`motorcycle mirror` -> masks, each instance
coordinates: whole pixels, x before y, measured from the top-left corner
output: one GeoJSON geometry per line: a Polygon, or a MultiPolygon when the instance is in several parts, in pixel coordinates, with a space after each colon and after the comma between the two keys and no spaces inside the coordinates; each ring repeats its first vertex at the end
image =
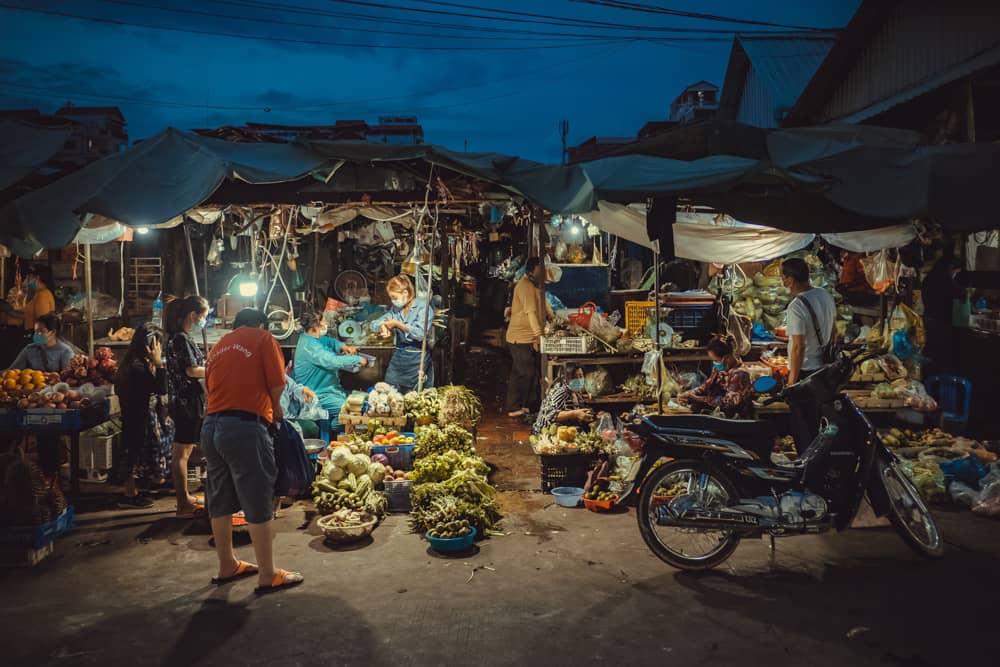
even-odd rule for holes
{"type": "Polygon", "coordinates": [[[765,394],[772,392],[777,387],[778,383],[773,377],[767,376],[762,376],[753,383],[753,388],[756,393],[765,394]]]}

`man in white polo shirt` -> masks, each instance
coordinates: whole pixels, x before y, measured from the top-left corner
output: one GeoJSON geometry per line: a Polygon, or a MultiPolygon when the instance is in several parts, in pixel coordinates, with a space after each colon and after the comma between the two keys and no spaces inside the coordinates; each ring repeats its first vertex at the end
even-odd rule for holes
{"type": "MultiPolygon", "coordinates": [[[[835,334],[836,306],[834,299],[825,289],[811,287],[808,265],[802,258],[791,258],[782,263],[782,279],[784,286],[794,295],[786,312],[786,327],[789,340],[788,352],[789,372],[788,383],[793,384],[817,371],[829,362],[835,334]]],[[[792,425],[798,450],[803,451],[818,431],[820,415],[815,405],[801,406],[794,412],[792,425]]]]}

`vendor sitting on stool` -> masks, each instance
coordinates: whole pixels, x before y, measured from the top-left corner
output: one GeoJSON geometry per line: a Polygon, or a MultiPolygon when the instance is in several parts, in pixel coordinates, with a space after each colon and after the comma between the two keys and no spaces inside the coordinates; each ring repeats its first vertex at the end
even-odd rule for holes
{"type": "Polygon", "coordinates": [[[311,312],[299,318],[304,331],[298,339],[293,366],[292,376],[296,382],[303,384],[314,392],[322,408],[328,411],[332,427],[338,427],[338,417],[346,397],[339,378],[339,371],[343,369],[359,368],[367,364],[367,359],[356,354],[357,350],[327,335],[327,328],[322,313],[311,312]]]}
{"type": "Polygon", "coordinates": [[[712,338],[707,347],[708,355],[712,361],[713,369],[707,381],[698,388],[682,393],[678,398],[678,402],[690,406],[694,412],[709,413],[719,409],[729,418],[752,419],[752,385],[749,374],[742,366],[742,362],[735,354],[732,339],[728,338],[712,338]]]}
{"type": "Polygon", "coordinates": [[[576,365],[567,365],[564,369],[560,379],[556,381],[545,395],[532,430],[536,436],[553,424],[559,424],[582,425],[591,423],[594,419],[594,415],[591,409],[584,407],[583,400],[586,396],[585,391],[585,378],[583,368],[576,365]]]}

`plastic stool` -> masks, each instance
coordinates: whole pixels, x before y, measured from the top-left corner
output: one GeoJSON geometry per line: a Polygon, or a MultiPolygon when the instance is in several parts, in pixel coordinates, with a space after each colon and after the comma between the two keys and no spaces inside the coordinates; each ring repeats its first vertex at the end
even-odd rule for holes
{"type": "Polygon", "coordinates": [[[331,442],[330,437],[331,432],[330,427],[331,423],[329,419],[322,420],[316,420],[319,427],[320,434],[320,438],[328,444],[331,442]]]}
{"type": "Polygon", "coordinates": [[[942,429],[952,424],[960,434],[964,434],[967,429],[970,411],[972,386],[971,381],[963,377],[948,375],[928,377],[924,382],[928,393],[937,401],[942,414],[942,429]]]}

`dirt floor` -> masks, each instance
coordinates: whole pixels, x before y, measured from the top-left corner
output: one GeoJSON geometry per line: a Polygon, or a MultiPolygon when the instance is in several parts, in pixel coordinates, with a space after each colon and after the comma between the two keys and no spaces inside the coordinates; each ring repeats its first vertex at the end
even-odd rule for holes
{"type": "MultiPolygon", "coordinates": [[[[366,543],[331,549],[316,528],[311,503],[286,508],[277,522],[276,552],[281,566],[304,572],[307,582],[295,590],[258,598],[251,579],[216,588],[209,583],[216,562],[204,524],[172,519],[172,499],[165,497],[147,512],[100,511],[108,495],[89,494],[74,532],[56,543],[56,553],[34,569],[1,571],[0,633],[3,665],[543,665],[614,664],[647,665],[976,665],[995,664],[995,602],[1000,551],[1000,523],[957,511],[937,514],[949,547],[943,560],[929,563],[913,555],[891,529],[879,527],[780,541],[774,558],[761,540],[745,540],[732,559],[716,571],[696,576],[675,571],[652,556],[640,539],[632,511],[609,515],[559,507],[538,490],[538,467],[526,443],[527,427],[498,416],[496,406],[480,430],[479,450],[493,466],[505,513],[504,534],[481,542],[473,554],[457,558],[438,557],[407,527],[405,515],[390,515],[366,543]]],[[[237,555],[251,560],[252,548],[242,532],[237,555]]]]}

